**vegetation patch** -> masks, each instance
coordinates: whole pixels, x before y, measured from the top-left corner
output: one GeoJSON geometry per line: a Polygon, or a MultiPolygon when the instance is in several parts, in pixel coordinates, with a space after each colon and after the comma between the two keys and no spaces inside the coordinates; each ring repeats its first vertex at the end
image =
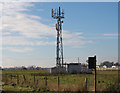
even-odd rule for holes
{"type": "MultiPolygon", "coordinates": [[[[17,71],[11,70],[3,70],[2,75],[2,89],[5,91],[25,91],[42,92],[48,92],[53,91],[51,92],[62,91],[82,91],[93,91],[94,89],[94,72],[93,70],[93,74],[58,74],[60,75],[54,74],[49,74],[45,72],[47,71],[39,70],[15,70],[17,71]],[[86,85],[85,78],[87,78],[87,88],[86,90],[86,85]],[[59,76],[59,81],[58,79],[59,76]],[[32,73],[34,74],[31,74],[32,73]]],[[[120,91],[117,86],[116,83],[117,85],[116,81],[118,80],[118,71],[97,71],[97,91],[120,91]]]]}

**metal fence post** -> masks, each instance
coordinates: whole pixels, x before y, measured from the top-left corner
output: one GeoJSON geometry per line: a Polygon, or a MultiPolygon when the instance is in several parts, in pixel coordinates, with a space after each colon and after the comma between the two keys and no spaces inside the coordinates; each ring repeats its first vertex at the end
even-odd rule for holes
{"type": "Polygon", "coordinates": [[[47,88],[47,77],[45,77],[45,85],[47,88]]]}
{"type": "Polygon", "coordinates": [[[19,75],[17,73],[17,84],[19,84],[19,75]]]}
{"type": "Polygon", "coordinates": [[[34,75],[34,85],[35,83],[35,73],[34,75]]]}
{"type": "Polygon", "coordinates": [[[87,91],[87,83],[88,79],[86,77],[85,79],[85,91],[87,91]]]}
{"type": "Polygon", "coordinates": [[[58,75],[58,91],[59,89],[60,79],[58,75]]]}

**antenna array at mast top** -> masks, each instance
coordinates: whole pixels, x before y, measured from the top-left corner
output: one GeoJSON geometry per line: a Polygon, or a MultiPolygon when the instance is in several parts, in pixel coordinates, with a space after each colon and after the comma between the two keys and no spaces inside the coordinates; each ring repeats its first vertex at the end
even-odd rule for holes
{"type": "Polygon", "coordinates": [[[58,9],[53,10],[52,8],[52,16],[54,19],[63,18],[64,18],[64,10],[62,8],[62,12],[59,5],[59,9],[58,9]]]}

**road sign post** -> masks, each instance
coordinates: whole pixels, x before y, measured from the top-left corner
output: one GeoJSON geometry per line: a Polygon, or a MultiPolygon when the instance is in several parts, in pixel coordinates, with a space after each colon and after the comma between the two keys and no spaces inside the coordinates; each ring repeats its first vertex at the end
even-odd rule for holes
{"type": "Polygon", "coordinates": [[[88,57],[88,65],[89,69],[94,69],[95,73],[94,74],[94,89],[95,93],[96,93],[97,84],[96,81],[97,80],[96,75],[96,56],[92,57],[88,57]]]}

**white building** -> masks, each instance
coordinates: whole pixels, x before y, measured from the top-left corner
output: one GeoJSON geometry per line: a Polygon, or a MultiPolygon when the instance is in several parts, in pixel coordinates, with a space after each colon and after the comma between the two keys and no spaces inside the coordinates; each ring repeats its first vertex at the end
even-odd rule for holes
{"type": "Polygon", "coordinates": [[[112,68],[116,68],[116,66],[112,66],[112,68]]]}
{"type": "Polygon", "coordinates": [[[96,68],[100,68],[101,67],[97,65],[96,68]]]}
{"type": "Polygon", "coordinates": [[[66,70],[66,68],[64,67],[53,67],[52,69],[51,67],[50,73],[67,73],[66,70]]]}
{"type": "Polygon", "coordinates": [[[80,73],[81,71],[81,63],[70,63],[68,64],[67,65],[67,69],[68,73],[80,73]]]}
{"type": "Polygon", "coordinates": [[[105,66],[104,64],[103,68],[107,68],[106,64],[105,66]]]}
{"type": "Polygon", "coordinates": [[[49,72],[52,73],[63,73],[66,74],[64,73],[68,74],[67,73],[71,74],[82,73],[86,73],[91,74],[92,72],[92,70],[87,68],[88,67],[82,67],[81,63],[70,63],[65,65],[67,65],[67,69],[66,67],[58,67],[60,68],[56,67],[51,68],[49,72]]]}

